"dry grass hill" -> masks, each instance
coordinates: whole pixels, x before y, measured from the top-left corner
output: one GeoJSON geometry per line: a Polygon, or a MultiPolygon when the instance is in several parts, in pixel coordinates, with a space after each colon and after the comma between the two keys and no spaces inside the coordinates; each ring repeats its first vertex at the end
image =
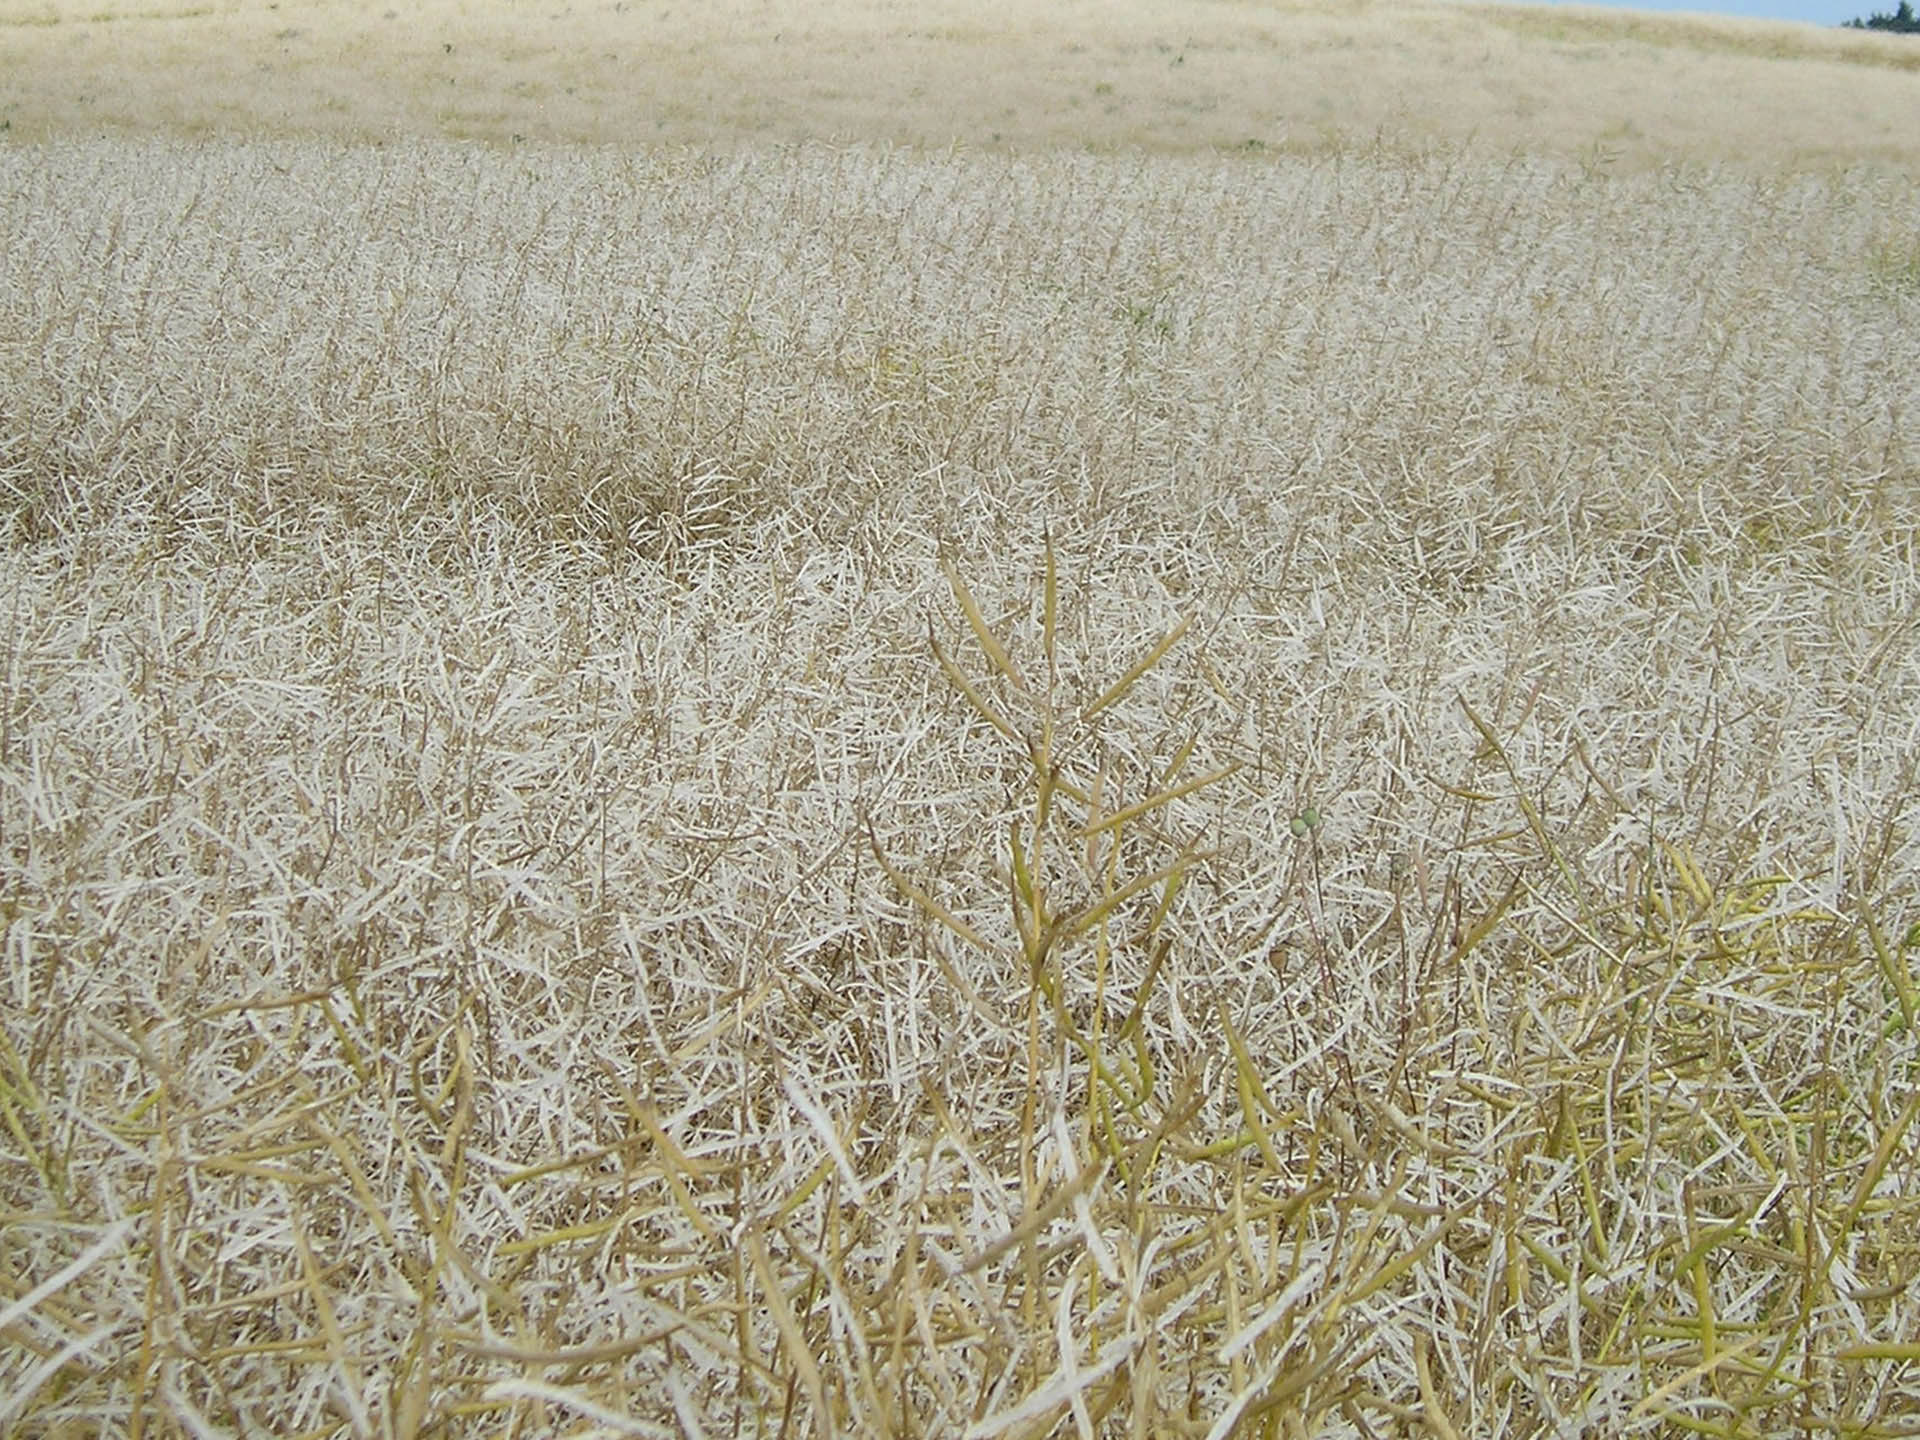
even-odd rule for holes
{"type": "Polygon", "coordinates": [[[361,139],[400,135],[561,143],[759,145],[807,140],[1022,149],[1081,148],[1199,153],[1247,146],[1309,152],[1382,133],[1604,160],[1633,169],[1671,159],[1805,167],[1869,162],[1911,171],[1920,143],[1913,121],[1920,48],[1901,36],[1682,14],[1458,3],[1259,3],[1255,0],[1067,0],[1014,7],[985,0],[823,0],[549,0],[527,5],[451,0],[136,0],[125,8],[70,0],[13,0],[0,15],[0,121],[25,140],[81,130],[189,135],[272,132],[361,139]]]}

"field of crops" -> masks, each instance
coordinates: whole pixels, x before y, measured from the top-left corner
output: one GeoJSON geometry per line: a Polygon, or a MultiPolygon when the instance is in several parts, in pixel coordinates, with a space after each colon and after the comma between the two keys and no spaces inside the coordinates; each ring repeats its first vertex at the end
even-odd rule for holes
{"type": "Polygon", "coordinates": [[[1920,1407],[1920,182],[1887,168],[1639,167],[1443,143],[1336,138],[1305,153],[927,149],[815,141],[703,147],[343,139],[262,132],[241,137],[58,133],[0,149],[0,1435],[1913,1436],[1920,1407]]]}

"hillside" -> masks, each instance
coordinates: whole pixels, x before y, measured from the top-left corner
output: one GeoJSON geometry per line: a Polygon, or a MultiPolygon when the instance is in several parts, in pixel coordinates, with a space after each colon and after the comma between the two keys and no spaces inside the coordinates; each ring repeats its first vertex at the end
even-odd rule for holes
{"type": "Polygon", "coordinates": [[[1240,0],[1145,1],[1121,6],[1078,0],[1015,8],[979,0],[843,0],[793,7],[752,0],[589,0],[526,6],[331,0],[283,6],[270,0],[152,0],[116,11],[76,0],[31,0],[0,15],[0,120],[17,139],[100,129],[563,141],[721,144],[829,140],[981,148],[1320,149],[1339,139],[1442,140],[1590,157],[1629,169],[1679,159],[1822,166],[1863,162],[1910,170],[1920,138],[1911,123],[1920,50],[1901,37],[1684,15],[1443,3],[1261,4],[1240,0]]]}

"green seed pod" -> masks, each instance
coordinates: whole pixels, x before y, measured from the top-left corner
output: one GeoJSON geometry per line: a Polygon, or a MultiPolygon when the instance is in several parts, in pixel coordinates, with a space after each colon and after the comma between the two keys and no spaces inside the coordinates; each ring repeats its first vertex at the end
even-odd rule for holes
{"type": "Polygon", "coordinates": [[[1310,827],[1305,815],[1297,815],[1290,821],[1290,828],[1292,833],[1296,838],[1303,837],[1307,834],[1310,827]]]}
{"type": "Polygon", "coordinates": [[[1321,814],[1316,808],[1309,806],[1302,812],[1301,817],[1308,829],[1318,828],[1321,822],[1321,814]]]}

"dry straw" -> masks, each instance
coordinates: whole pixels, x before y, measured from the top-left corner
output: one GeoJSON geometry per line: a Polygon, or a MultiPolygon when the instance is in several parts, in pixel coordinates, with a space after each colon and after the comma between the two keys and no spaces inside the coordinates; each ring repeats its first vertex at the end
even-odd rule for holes
{"type": "Polygon", "coordinates": [[[734,155],[112,142],[0,150],[0,617],[0,1431],[23,1435],[1906,1435],[1920,1406],[1915,851],[1917,306],[1911,184],[1670,171],[1626,181],[1544,163],[1372,150],[1268,161],[976,157],[815,147],[734,155]]]}

